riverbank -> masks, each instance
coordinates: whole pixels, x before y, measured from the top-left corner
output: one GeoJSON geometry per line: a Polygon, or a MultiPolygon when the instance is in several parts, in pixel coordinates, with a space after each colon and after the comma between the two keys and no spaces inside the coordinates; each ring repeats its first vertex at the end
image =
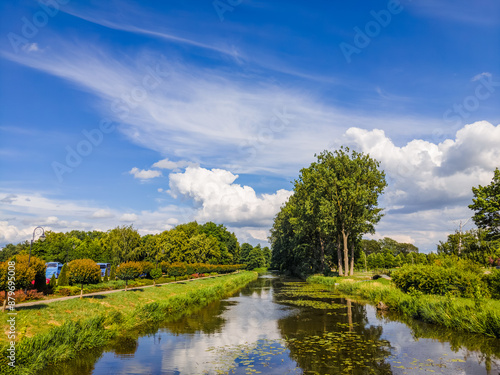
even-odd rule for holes
{"type": "Polygon", "coordinates": [[[420,293],[407,294],[398,289],[389,280],[383,280],[356,282],[351,279],[317,276],[313,276],[307,279],[308,283],[321,284],[327,286],[334,286],[337,291],[346,295],[359,297],[377,305],[381,302],[389,309],[403,314],[408,317],[453,329],[467,332],[483,334],[491,337],[500,338],[500,301],[491,299],[481,299],[459,298],[443,296],[427,295],[420,293]]]}
{"type": "Polygon", "coordinates": [[[205,306],[209,303],[225,296],[239,289],[258,277],[257,273],[248,271],[209,279],[195,280],[188,283],[169,284],[160,287],[140,289],[100,296],[93,298],[76,299],[35,306],[17,311],[16,322],[17,341],[16,346],[16,367],[15,372],[8,368],[6,354],[8,335],[2,335],[0,342],[2,346],[2,356],[0,360],[0,374],[33,374],[50,364],[54,364],[75,357],[79,351],[105,345],[111,339],[132,334],[143,326],[156,323],[175,316],[177,318],[191,313],[205,306]]]}

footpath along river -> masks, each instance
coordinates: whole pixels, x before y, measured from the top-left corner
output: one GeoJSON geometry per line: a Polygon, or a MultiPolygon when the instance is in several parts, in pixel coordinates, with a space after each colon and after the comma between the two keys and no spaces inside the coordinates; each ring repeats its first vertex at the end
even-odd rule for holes
{"type": "Polygon", "coordinates": [[[500,371],[500,340],[478,335],[461,333],[390,314],[380,314],[374,307],[335,295],[324,286],[312,286],[266,273],[232,296],[211,304],[194,314],[173,322],[167,322],[143,332],[139,337],[123,338],[106,348],[86,352],[74,360],[48,368],[42,374],[88,375],[139,374],[157,375],[248,374],[403,374],[498,375],[500,371]]]}

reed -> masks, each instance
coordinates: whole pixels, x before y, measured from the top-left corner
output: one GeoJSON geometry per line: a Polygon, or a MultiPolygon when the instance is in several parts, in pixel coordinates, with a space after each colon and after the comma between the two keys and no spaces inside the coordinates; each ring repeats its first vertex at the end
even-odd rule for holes
{"type": "Polygon", "coordinates": [[[348,295],[357,296],[376,304],[382,302],[392,310],[403,314],[408,317],[460,331],[483,334],[492,337],[500,338],[500,301],[486,298],[460,298],[449,295],[445,296],[428,295],[415,291],[411,293],[404,293],[387,280],[381,281],[354,282],[347,280],[328,281],[321,277],[320,278],[309,278],[308,281],[328,285],[339,283],[335,287],[338,292],[348,295]]]}

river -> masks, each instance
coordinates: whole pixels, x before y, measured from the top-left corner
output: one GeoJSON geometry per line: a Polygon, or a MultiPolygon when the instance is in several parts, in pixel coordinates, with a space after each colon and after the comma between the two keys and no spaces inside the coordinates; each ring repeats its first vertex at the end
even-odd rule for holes
{"type": "Polygon", "coordinates": [[[391,314],[378,312],[373,306],[337,296],[317,288],[312,298],[305,297],[300,291],[303,284],[266,274],[231,296],[211,304],[194,314],[172,322],[168,322],[110,344],[109,347],[82,353],[77,359],[46,369],[42,375],[82,375],[145,374],[152,375],[277,374],[443,374],[498,375],[500,371],[500,340],[477,335],[460,333],[391,314]]]}

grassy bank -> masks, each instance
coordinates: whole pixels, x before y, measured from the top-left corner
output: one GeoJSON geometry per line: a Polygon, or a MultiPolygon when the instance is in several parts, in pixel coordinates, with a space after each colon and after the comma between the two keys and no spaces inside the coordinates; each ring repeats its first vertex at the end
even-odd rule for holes
{"type": "Polygon", "coordinates": [[[426,322],[440,325],[449,328],[466,332],[478,333],[493,337],[500,338],[500,300],[484,299],[456,298],[444,296],[426,295],[419,293],[407,294],[396,288],[390,281],[381,279],[375,281],[357,282],[348,279],[314,276],[309,278],[308,282],[326,285],[334,285],[338,283],[335,287],[338,292],[349,295],[357,296],[376,304],[382,302],[391,310],[401,313],[406,316],[426,322]]]}
{"type": "MultiPolygon", "coordinates": [[[[2,352],[0,359],[0,374],[35,374],[47,365],[74,358],[79,351],[104,345],[112,339],[124,335],[129,335],[134,331],[139,331],[141,327],[174,317],[178,317],[191,313],[213,301],[223,297],[257,278],[257,273],[248,271],[215,278],[205,279],[176,284],[170,284],[154,288],[147,288],[133,291],[114,293],[93,298],[75,299],[27,308],[17,311],[16,324],[18,339],[16,346],[16,370],[12,371],[8,368],[6,355],[7,335],[1,336],[2,352]]],[[[4,315],[5,322],[8,316],[4,315]]]]}

